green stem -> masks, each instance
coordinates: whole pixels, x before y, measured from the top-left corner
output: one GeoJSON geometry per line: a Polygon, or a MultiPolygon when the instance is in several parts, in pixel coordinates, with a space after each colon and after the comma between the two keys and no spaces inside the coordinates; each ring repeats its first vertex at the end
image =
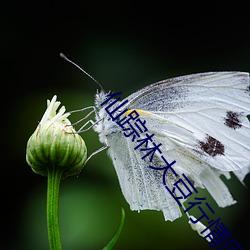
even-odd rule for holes
{"type": "Polygon", "coordinates": [[[59,193],[60,183],[62,172],[61,168],[56,167],[52,167],[54,168],[48,168],[48,173],[47,194],[47,222],[48,236],[50,248],[50,250],[61,250],[60,234],[59,229],[59,214],[58,210],[59,206],[58,207],[59,199],[59,193]]]}

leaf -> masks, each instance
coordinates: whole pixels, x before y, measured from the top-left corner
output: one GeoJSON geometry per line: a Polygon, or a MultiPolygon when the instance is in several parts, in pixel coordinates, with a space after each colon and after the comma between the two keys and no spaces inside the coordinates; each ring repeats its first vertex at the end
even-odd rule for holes
{"type": "Polygon", "coordinates": [[[108,244],[102,249],[104,250],[111,250],[115,244],[119,237],[123,227],[125,219],[125,212],[123,208],[122,209],[122,215],[121,219],[120,224],[115,234],[108,244]]]}

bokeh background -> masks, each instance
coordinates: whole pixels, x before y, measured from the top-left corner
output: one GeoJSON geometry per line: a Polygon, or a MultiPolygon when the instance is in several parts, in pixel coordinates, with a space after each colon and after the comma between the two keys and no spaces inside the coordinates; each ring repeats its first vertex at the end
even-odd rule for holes
{"type": "MultiPolygon", "coordinates": [[[[1,4],[1,94],[2,159],[1,170],[1,212],[1,249],[47,250],[48,246],[46,226],[46,178],[33,173],[25,161],[26,142],[35,129],[46,107],[46,100],[56,94],[68,111],[92,105],[97,86],[93,81],[74,67],[61,59],[58,54],[63,51],[100,82],[106,90],[122,91],[124,97],[151,83],[171,77],[198,72],[228,70],[250,71],[249,17],[248,7],[236,2],[229,3],[219,6],[217,1],[203,2],[198,5],[168,2],[102,1],[81,2],[69,1],[44,1],[38,2],[14,1],[1,4]]],[[[119,223],[121,215],[121,206],[125,209],[126,215],[125,224],[121,235],[114,249],[211,249],[207,242],[190,229],[185,216],[173,222],[165,222],[161,212],[153,211],[132,212],[122,195],[114,169],[106,152],[102,152],[89,161],[79,177],[71,177],[62,181],[60,193],[60,225],[63,250],[102,249],[113,235],[119,223]]],[[[206,191],[199,191],[199,196],[205,196],[215,211],[215,219],[220,218],[243,248],[247,249],[249,245],[249,188],[244,187],[233,176],[231,180],[225,180],[233,195],[238,201],[236,205],[224,209],[218,208],[206,191]]],[[[96,134],[91,131],[82,134],[90,153],[101,147],[96,134]]],[[[76,121],[84,114],[73,115],[71,121],[76,121]]],[[[250,176],[245,179],[246,186],[250,187],[250,176]]]]}

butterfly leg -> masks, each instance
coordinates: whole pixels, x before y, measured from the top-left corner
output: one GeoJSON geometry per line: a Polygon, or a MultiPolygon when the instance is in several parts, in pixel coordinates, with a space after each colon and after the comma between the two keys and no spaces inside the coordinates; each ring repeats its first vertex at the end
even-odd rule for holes
{"type": "Polygon", "coordinates": [[[79,123],[88,118],[91,114],[95,113],[96,115],[96,108],[94,106],[90,106],[90,107],[83,108],[78,110],[71,111],[70,114],[78,112],[82,112],[88,109],[92,109],[88,114],[72,125],[75,125],[79,123]]]}
{"type": "Polygon", "coordinates": [[[104,146],[102,147],[90,154],[90,155],[86,160],[84,163],[84,164],[77,174],[78,177],[80,173],[88,161],[95,155],[99,153],[108,148],[108,146],[104,146]]]}
{"type": "Polygon", "coordinates": [[[86,132],[87,131],[97,124],[97,123],[101,121],[103,119],[101,119],[95,122],[91,120],[88,121],[82,126],[80,128],[77,132],[78,133],[86,132]],[[85,126],[86,128],[86,124],[87,126],[90,122],[91,124],[88,128],[84,129],[85,126]]]}
{"type": "MultiPolygon", "coordinates": [[[[90,107],[86,107],[78,110],[71,111],[70,114],[78,112],[82,112],[89,109],[92,109],[89,113],[79,120],[73,124],[72,125],[74,126],[80,123],[85,120],[89,117],[94,113],[96,116],[96,110],[95,106],[88,106],[90,107]]],[[[97,122],[98,122],[100,121],[94,122],[91,120],[89,120],[81,126],[78,130],[77,133],[79,133],[87,131],[93,127],[97,122]],[[88,124],[90,124],[92,125],[85,129],[84,129],[88,124]]]]}

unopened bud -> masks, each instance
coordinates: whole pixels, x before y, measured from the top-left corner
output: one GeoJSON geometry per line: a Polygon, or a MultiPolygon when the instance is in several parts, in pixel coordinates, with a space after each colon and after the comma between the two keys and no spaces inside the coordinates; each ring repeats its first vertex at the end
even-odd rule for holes
{"type": "Polygon", "coordinates": [[[47,109],[44,114],[41,121],[34,132],[28,140],[27,147],[26,158],[27,162],[35,173],[47,176],[49,168],[60,168],[59,170],[63,172],[62,177],[65,177],[77,174],[83,165],[87,157],[87,149],[83,140],[79,134],[77,134],[67,117],[71,114],[69,113],[65,113],[66,109],[63,105],[57,113],[56,112],[61,102],[56,101],[57,96],[54,96],[51,101],[47,100],[47,109]]]}

